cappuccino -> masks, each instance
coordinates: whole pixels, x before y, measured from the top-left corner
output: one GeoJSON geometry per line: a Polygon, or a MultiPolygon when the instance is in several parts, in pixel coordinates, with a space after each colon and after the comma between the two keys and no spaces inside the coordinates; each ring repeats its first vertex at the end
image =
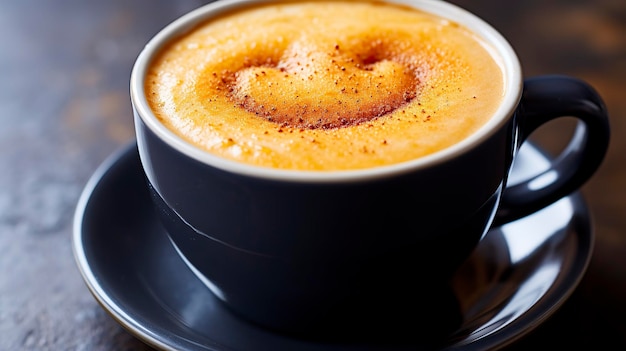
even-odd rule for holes
{"type": "Polygon", "coordinates": [[[470,30],[450,20],[398,4],[362,1],[295,1],[248,6],[212,17],[168,44],[150,64],[144,87],[151,110],[162,123],[182,139],[211,154],[252,165],[280,169],[314,171],[355,170],[394,164],[416,159],[450,147],[473,134],[490,119],[499,106],[505,93],[503,71],[488,44],[470,30]]]}

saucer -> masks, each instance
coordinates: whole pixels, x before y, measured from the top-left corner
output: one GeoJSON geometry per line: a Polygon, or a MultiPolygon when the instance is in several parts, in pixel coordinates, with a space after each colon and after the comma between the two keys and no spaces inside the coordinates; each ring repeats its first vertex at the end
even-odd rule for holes
{"type": "MultiPolygon", "coordinates": [[[[73,247],[76,261],[88,288],[100,305],[119,323],[131,333],[152,347],[163,350],[213,350],[217,351],[270,350],[328,351],[333,350],[412,350],[420,348],[419,336],[402,344],[369,344],[360,340],[348,340],[336,343],[305,340],[279,334],[248,323],[229,312],[189,269],[174,249],[165,230],[155,217],[135,143],[131,143],[108,158],[97,170],[86,185],[78,204],[74,221],[73,247]]],[[[580,193],[575,193],[532,215],[490,230],[469,259],[463,265],[452,280],[452,286],[462,312],[462,325],[441,343],[444,350],[483,350],[500,348],[513,342],[537,327],[560,307],[575,289],[589,264],[594,238],[586,205],[580,193]]],[[[536,147],[527,142],[519,153],[510,182],[514,182],[547,168],[550,160],[536,147]]]]}

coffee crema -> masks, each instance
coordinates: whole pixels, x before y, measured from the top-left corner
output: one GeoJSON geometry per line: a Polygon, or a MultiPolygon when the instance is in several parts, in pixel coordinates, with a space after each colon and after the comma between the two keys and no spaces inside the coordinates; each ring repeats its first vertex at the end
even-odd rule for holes
{"type": "Polygon", "coordinates": [[[145,84],[146,95],[152,110],[162,123],[182,138],[211,154],[257,166],[295,170],[355,170],[393,164],[411,160],[442,150],[468,137],[486,123],[497,109],[504,95],[504,74],[486,45],[476,34],[454,22],[404,6],[378,2],[344,1],[298,1],[247,6],[210,19],[168,44],[150,65],[145,84]]]}

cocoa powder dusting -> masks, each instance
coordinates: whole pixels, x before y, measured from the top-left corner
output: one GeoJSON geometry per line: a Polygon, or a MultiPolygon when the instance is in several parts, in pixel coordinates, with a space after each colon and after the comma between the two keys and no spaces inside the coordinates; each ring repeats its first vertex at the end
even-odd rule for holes
{"type": "Polygon", "coordinates": [[[355,47],[341,53],[339,44],[334,44],[327,52],[307,51],[311,48],[296,47],[288,49],[279,59],[249,56],[244,59],[244,67],[236,72],[226,70],[220,73],[212,72],[213,76],[219,78],[218,89],[228,91],[228,98],[240,108],[272,122],[300,129],[333,129],[357,125],[387,115],[412,102],[421,90],[421,78],[424,69],[402,55],[398,55],[387,49],[388,45],[383,38],[371,38],[355,47]],[[305,81],[313,82],[310,86],[305,81]]]}

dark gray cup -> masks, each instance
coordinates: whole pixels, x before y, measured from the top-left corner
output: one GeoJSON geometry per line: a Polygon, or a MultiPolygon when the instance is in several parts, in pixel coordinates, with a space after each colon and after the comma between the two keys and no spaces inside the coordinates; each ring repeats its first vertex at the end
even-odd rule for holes
{"type": "Polygon", "coordinates": [[[454,299],[446,288],[447,280],[469,255],[493,223],[503,223],[532,213],[575,191],[589,179],[600,165],[608,147],[609,125],[603,102],[590,86],[577,79],[559,76],[539,77],[523,81],[519,62],[512,48],[493,28],[472,14],[442,1],[407,1],[403,3],[449,18],[470,28],[492,45],[503,67],[506,83],[506,95],[492,119],[478,132],[454,146],[429,156],[395,165],[356,171],[318,172],[288,171],[256,167],[227,160],[206,153],[179,138],[159,122],[147,105],[143,85],[147,68],[156,53],[172,38],[203,20],[254,1],[222,0],[202,7],[177,20],[156,35],[138,57],[131,78],[131,93],[140,156],[156,208],[169,233],[171,241],[187,264],[215,295],[236,313],[260,325],[286,332],[303,333],[324,329],[341,330],[348,324],[365,326],[390,324],[409,315],[418,326],[430,325],[434,331],[443,332],[459,321],[454,299]],[[553,119],[567,116],[578,118],[579,125],[569,145],[547,171],[513,187],[506,187],[508,174],[519,148],[536,128],[553,119]]]}

